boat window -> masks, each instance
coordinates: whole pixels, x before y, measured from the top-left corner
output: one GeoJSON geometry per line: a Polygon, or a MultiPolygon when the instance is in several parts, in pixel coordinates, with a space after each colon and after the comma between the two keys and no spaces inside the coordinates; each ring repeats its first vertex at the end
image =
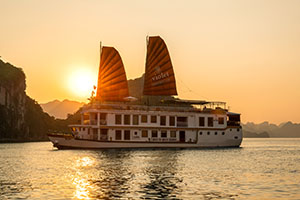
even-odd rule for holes
{"type": "Polygon", "coordinates": [[[147,139],[148,135],[148,130],[142,130],[142,137],[146,137],[147,139]]]}
{"type": "Polygon", "coordinates": [[[130,125],[130,115],[124,115],[124,124],[126,125],[130,125]]]}
{"type": "Polygon", "coordinates": [[[210,132],[207,132],[207,135],[210,135],[210,132]]]}
{"type": "Polygon", "coordinates": [[[115,115],[115,124],[121,124],[122,122],[122,118],[121,120],[122,116],[120,115],[115,115]]]}
{"type": "Polygon", "coordinates": [[[222,132],[222,135],[225,135],[225,132],[222,132]]]}
{"type": "Polygon", "coordinates": [[[92,114],[94,115],[94,119],[97,123],[98,117],[98,113],[92,114]]]}
{"type": "Polygon", "coordinates": [[[209,127],[213,127],[213,117],[208,117],[208,125],[209,127]]]}
{"type": "Polygon", "coordinates": [[[219,117],[218,120],[219,125],[220,124],[224,124],[224,117],[219,117]]]}
{"type": "Polygon", "coordinates": [[[160,125],[164,126],[165,124],[166,126],[166,116],[160,116],[160,125]]]}
{"type": "Polygon", "coordinates": [[[175,116],[170,116],[169,119],[169,126],[175,126],[175,116]]]}
{"type": "Polygon", "coordinates": [[[203,126],[201,127],[205,126],[205,117],[199,117],[199,126],[203,126]]]}
{"type": "Polygon", "coordinates": [[[108,139],[108,129],[100,129],[100,140],[103,141],[107,141],[108,139]]]}
{"type": "Polygon", "coordinates": [[[100,113],[100,119],[106,120],[107,113],[100,113]]]}
{"type": "Polygon", "coordinates": [[[84,113],[83,118],[85,119],[83,120],[88,120],[89,118],[89,113],[84,113]]]}
{"type": "Polygon", "coordinates": [[[143,123],[147,123],[147,115],[142,115],[141,118],[141,122],[143,123]]]}
{"type": "Polygon", "coordinates": [[[83,118],[83,124],[85,125],[90,124],[90,121],[89,116],[90,118],[89,114],[90,113],[84,113],[83,118]]]}
{"type": "Polygon", "coordinates": [[[124,140],[130,140],[130,130],[125,130],[124,133],[124,140]]]}
{"type": "Polygon", "coordinates": [[[100,124],[102,125],[106,125],[107,123],[106,118],[107,120],[107,113],[100,113],[100,124]]]}
{"type": "Polygon", "coordinates": [[[156,130],[152,130],[152,137],[158,137],[158,131],[156,130]]]}
{"type": "Polygon", "coordinates": [[[120,130],[116,130],[115,133],[115,140],[121,140],[122,138],[122,131],[120,130]]]}
{"type": "Polygon", "coordinates": [[[90,125],[97,125],[97,121],[98,117],[97,119],[98,114],[96,113],[91,112],[90,115],[90,125]]]}
{"type": "Polygon", "coordinates": [[[175,138],[176,138],[176,131],[170,131],[170,137],[175,138]]]}
{"type": "Polygon", "coordinates": [[[139,115],[133,115],[133,125],[138,125],[139,123],[139,115]]]}
{"type": "Polygon", "coordinates": [[[179,131],[179,138],[180,142],[185,142],[186,138],[185,133],[185,131],[179,131]]]}
{"type": "Polygon", "coordinates": [[[201,135],[202,135],[202,132],[198,133],[201,135]]]}
{"type": "Polygon", "coordinates": [[[228,119],[227,124],[229,126],[239,126],[240,124],[240,115],[239,114],[235,114],[233,115],[228,115],[228,119]]]}
{"type": "Polygon", "coordinates": [[[98,140],[98,129],[97,128],[93,128],[93,140],[98,140]]]}
{"type": "Polygon", "coordinates": [[[157,117],[155,116],[151,116],[151,123],[157,123],[157,117]]]}
{"type": "Polygon", "coordinates": [[[217,132],[215,132],[215,135],[217,135],[217,132]]]}
{"type": "Polygon", "coordinates": [[[177,127],[187,127],[188,125],[188,118],[186,117],[177,117],[177,127]]]}
{"type": "Polygon", "coordinates": [[[239,128],[237,128],[238,133],[239,132],[239,128]]]}
{"type": "Polygon", "coordinates": [[[162,138],[166,138],[167,136],[167,131],[166,130],[162,130],[161,132],[161,136],[162,138]]]}

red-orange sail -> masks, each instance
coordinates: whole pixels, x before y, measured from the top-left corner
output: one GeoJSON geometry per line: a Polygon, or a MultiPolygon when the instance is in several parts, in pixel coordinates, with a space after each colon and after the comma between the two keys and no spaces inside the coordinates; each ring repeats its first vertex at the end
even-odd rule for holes
{"type": "Polygon", "coordinates": [[[96,99],[102,101],[124,101],[124,98],[129,96],[127,79],[123,63],[121,58],[118,52],[115,48],[111,47],[102,47],[101,55],[100,60],[100,64],[98,78],[98,85],[97,90],[96,99]]]}
{"type": "Polygon", "coordinates": [[[158,35],[153,37],[149,37],[147,47],[146,68],[144,86],[144,92],[143,90],[144,95],[166,96],[171,95],[177,95],[176,82],[172,64],[168,50],[166,45],[164,41],[158,35]]]}

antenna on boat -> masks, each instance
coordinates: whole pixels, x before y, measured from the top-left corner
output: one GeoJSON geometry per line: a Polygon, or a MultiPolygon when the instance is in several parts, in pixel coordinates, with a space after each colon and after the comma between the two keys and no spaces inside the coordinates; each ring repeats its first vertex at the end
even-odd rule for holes
{"type": "Polygon", "coordinates": [[[100,54],[101,56],[102,46],[102,41],[100,41],[100,54]]]}

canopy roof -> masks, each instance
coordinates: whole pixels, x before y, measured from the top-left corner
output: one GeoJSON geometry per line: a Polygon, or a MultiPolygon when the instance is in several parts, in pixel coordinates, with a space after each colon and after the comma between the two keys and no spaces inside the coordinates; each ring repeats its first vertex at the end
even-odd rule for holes
{"type": "Polygon", "coordinates": [[[179,99],[176,99],[172,100],[168,100],[164,102],[173,103],[187,104],[198,105],[204,105],[208,104],[217,105],[222,105],[226,104],[226,102],[212,101],[196,100],[189,100],[179,99]]]}

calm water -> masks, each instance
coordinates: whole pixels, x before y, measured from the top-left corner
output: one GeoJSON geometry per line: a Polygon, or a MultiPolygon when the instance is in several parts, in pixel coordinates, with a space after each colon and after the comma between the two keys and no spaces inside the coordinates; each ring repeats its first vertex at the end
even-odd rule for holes
{"type": "Polygon", "coordinates": [[[0,199],[7,199],[146,199],[274,199],[300,199],[300,139],[245,139],[241,148],[233,149],[171,150],[173,149],[161,150],[54,150],[50,142],[11,144],[0,144],[0,199]]]}

